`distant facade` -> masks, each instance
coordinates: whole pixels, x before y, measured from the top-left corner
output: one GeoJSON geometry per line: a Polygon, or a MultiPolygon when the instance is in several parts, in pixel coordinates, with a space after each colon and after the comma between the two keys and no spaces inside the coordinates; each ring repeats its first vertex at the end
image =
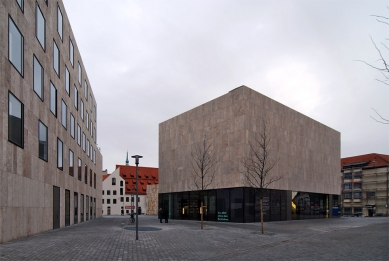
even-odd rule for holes
{"type": "MultiPolygon", "coordinates": [[[[121,215],[123,209],[123,214],[127,215],[136,210],[136,167],[127,165],[116,165],[115,171],[111,174],[103,175],[102,192],[102,197],[103,215],[121,215]]],[[[138,214],[147,214],[147,185],[158,185],[158,168],[146,167],[138,167],[138,214]]]]}
{"type": "Polygon", "coordinates": [[[168,209],[170,218],[199,220],[200,216],[200,202],[203,201],[207,207],[204,220],[240,222],[252,222],[259,221],[259,198],[255,196],[252,190],[244,185],[243,161],[249,148],[248,144],[260,130],[262,117],[269,123],[267,127],[272,140],[272,155],[281,159],[273,171],[273,175],[286,175],[283,179],[271,184],[265,192],[264,199],[265,221],[332,217],[332,207],[338,206],[341,189],[341,176],[339,172],[340,148],[340,133],[245,86],[241,86],[222,96],[161,123],[159,127],[159,206],[168,209]],[[192,167],[191,163],[192,159],[191,152],[194,146],[202,141],[205,135],[211,142],[220,164],[216,173],[214,183],[202,195],[193,189],[192,167]]]}
{"type": "Polygon", "coordinates": [[[343,215],[383,216],[388,216],[388,210],[389,200],[388,196],[389,190],[389,155],[372,153],[353,157],[341,158],[342,174],[342,209],[343,215]]]}
{"type": "Polygon", "coordinates": [[[89,220],[101,216],[101,180],[102,156],[96,144],[97,122],[96,109],[97,103],[92,89],[62,1],[43,1],[8,0],[0,2],[0,98],[1,124],[0,139],[1,154],[0,162],[0,243],[89,220]]]}

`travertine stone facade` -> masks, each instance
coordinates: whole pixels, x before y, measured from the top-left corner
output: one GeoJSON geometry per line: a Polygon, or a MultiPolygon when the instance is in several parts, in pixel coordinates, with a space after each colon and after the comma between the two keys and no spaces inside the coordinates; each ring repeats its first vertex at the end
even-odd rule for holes
{"type": "MultiPolygon", "coordinates": [[[[101,182],[102,156],[96,144],[96,131],[87,129],[85,114],[89,113],[89,123],[93,124],[93,128],[97,128],[96,117],[96,101],[87,75],[62,1],[47,1],[42,0],[32,1],[24,1],[23,8],[19,7],[17,0],[0,1],[0,169],[0,243],[27,236],[53,229],[53,207],[54,203],[53,186],[59,187],[59,227],[64,227],[66,222],[74,225],[74,192],[78,193],[78,215],[77,222],[81,222],[80,211],[80,199],[82,193],[86,202],[86,196],[91,197],[96,200],[96,217],[101,216],[101,182]],[[9,141],[9,131],[8,108],[10,91],[24,106],[23,127],[24,139],[23,146],[18,146],[9,141]],[[9,25],[11,18],[23,37],[23,73],[19,73],[9,60],[9,25]],[[48,130],[48,142],[47,161],[39,158],[38,124],[39,120],[46,125],[48,130]],[[33,67],[34,54],[43,68],[43,99],[34,92],[34,78],[33,67]],[[36,35],[36,15],[38,6],[41,11],[45,20],[44,49],[38,41],[36,35]],[[87,139],[93,152],[92,157],[88,156],[77,143],[77,123],[87,139]],[[56,117],[50,110],[50,82],[54,84],[57,90],[57,113],[56,117]],[[57,141],[58,137],[63,143],[63,169],[57,168],[57,141]],[[53,39],[59,48],[59,76],[55,71],[53,67],[53,39]],[[67,104],[67,128],[63,127],[61,123],[62,118],[61,107],[62,100],[67,104]],[[62,11],[63,27],[62,40],[57,30],[58,7],[62,11]],[[74,152],[74,176],[69,175],[69,149],[74,152]],[[65,65],[70,73],[70,96],[65,89],[65,65]],[[69,39],[74,44],[74,66],[69,62],[69,39]],[[65,213],[65,198],[66,190],[70,190],[70,213],[65,213]],[[75,138],[70,136],[70,114],[74,115],[75,121],[75,138]],[[82,160],[82,180],[78,180],[78,158],[82,160]],[[74,105],[74,85],[78,91],[78,110],[74,105]],[[78,62],[82,69],[82,82],[78,82],[78,62]],[[80,115],[81,110],[80,103],[81,99],[84,103],[84,121],[80,115]],[[87,176],[88,181],[85,185],[85,163],[88,169],[87,176]],[[84,95],[85,81],[88,86],[88,95],[84,95]],[[90,184],[90,173],[94,181],[90,184]],[[65,216],[70,216],[69,217],[65,222],[65,216]],[[94,183],[96,179],[96,189],[94,183]]],[[[85,209],[84,213],[90,212],[85,209]]]]}
{"type": "Polygon", "coordinates": [[[200,142],[206,134],[221,161],[216,176],[215,188],[243,187],[244,183],[243,167],[242,162],[248,150],[248,142],[253,140],[254,135],[259,131],[262,116],[268,123],[268,128],[271,135],[272,156],[281,159],[273,171],[274,175],[286,175],[283,179],[270,185],[269,189],[276,189],[311,192],[330,194],[340,194],[341,178],[339,169],[340,151],[340,133],[245,86],[241,86],[222,96],[159,124],[159,166],[160,174],[159,193],[179,192],[191,190],[193,180],[190,175],[191,167],[191,151],[194,144],[200,142]]]}
{"type": "Polygon", "coordinates": [[[146,215],[157,215],[158,213],[158,184],[154,184],[156,185],[147,185],[146,200],[146,215]]]}

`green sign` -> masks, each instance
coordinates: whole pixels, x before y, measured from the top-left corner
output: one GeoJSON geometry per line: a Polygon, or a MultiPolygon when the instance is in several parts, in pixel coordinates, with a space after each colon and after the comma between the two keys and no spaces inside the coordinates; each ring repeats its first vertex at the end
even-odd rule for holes
{"type": "Polygon", "coordinates": [[[218,213],[217,216],[217,220],[220,221],[229,221],[228,215],[227,212],[216,212],[218,213]]]}

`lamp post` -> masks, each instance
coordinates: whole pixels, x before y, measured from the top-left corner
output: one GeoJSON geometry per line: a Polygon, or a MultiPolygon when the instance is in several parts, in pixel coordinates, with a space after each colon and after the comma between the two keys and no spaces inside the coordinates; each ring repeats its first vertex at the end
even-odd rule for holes
{"type": "Polygon", "coordinates": [[[136,215],[136,240],[138,240],[138,171],[139,159],[144,157],[139,155],[135,155],[131,157],[134,158],[135,158],[136,170],[136,202],[136,211],[135,209],[136,215]]]}

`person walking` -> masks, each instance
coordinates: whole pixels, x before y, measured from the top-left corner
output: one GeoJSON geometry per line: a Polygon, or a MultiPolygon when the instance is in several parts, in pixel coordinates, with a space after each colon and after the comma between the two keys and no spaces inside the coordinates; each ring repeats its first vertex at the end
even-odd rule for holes
{"type": "Polygon", "coordinates": [[[169,214],[167,209],[164,210],[164,215],[165,223],[168,223],[168,214],[169,214]]]}
{"type": "Polygon", "coordinates": [[[160,223],[162,223],[163,216],[164,214],[162,208],[160,208],[158,214],[158,218],[160,219],[160,223]]]}

